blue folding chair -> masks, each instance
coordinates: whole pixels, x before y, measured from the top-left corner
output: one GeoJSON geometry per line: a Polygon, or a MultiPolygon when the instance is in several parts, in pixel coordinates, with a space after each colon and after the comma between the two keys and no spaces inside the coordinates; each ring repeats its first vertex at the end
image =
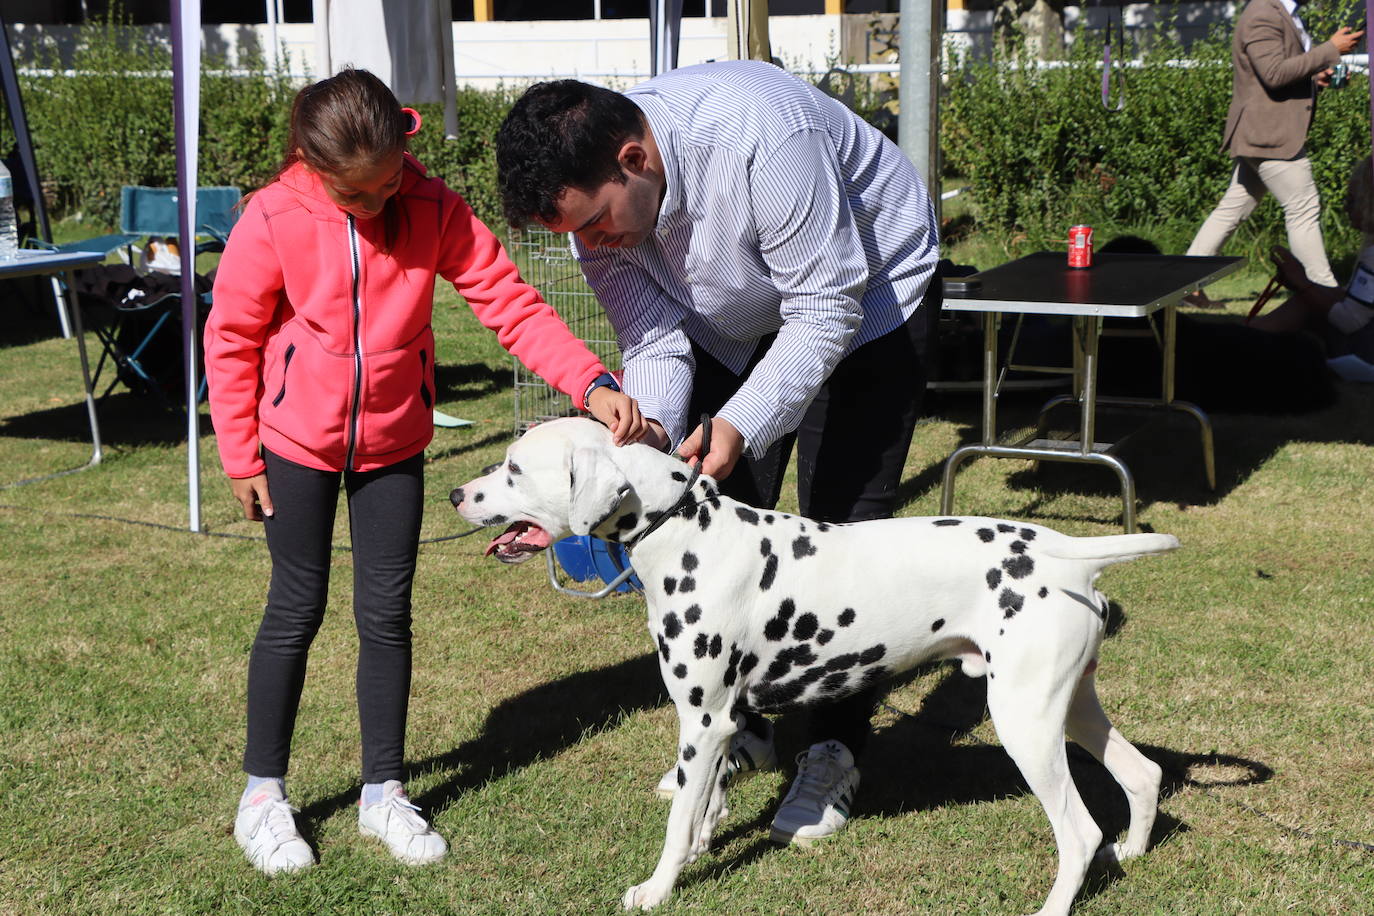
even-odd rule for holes
{"type": "MultiPolygon", "coordinates": [[[[121,380],[135,392],[150,393],[168,405],[168,363],[180,363],[179,357],[168,359],[167,354],[180,354],[179,341],[163,343],[163,336],[177,327],[181,308],[180,284],[171,282],[172,273],[158,276],[154,270],[133,283],[146,288],[146,295],[115,297],[95,295],[98,305],[108,307],[109,321],[92,323],[92,329],[103,346],[92,380],[93,389],[107,363],[114,365],[116,376],[99,396],[104,399],[121,380]]],[[[57,246],[58,250],[101,251],[107,253],[124,247],[129,265],[135,264],[135,244],[155,237],[175,239],[179,234],[178,189],[125,186],[121,190],[120,232],[57,246]]],[[[221,250],[238,215],[239,189],[232,187],[204,187],[197,190],[195,254],[221,250]]],[[[199,294],[198,315],[208,309],[210,302],[208,283],[198,282],[205,290],[199,294]]],[[[182,269],[194,270],[195,258],[182,255],[182,269]]],[[[202,378],[198,393],[203,398],[206,388],[202,378]]],[[[84,292],[82,299],[89,304],[93,294],[84,292]]]]}

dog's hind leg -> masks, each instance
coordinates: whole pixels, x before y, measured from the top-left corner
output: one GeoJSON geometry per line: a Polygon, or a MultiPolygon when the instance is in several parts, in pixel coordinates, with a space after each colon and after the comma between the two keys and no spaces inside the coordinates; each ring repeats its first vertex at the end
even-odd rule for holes
{"type": "Polygon", "coordinates": [[[1032,672],[1022,668],[1030,677],[1007,677],[1011,670],[1001,670],[1002,677],[989,680],[988,705],[999,738],[1041,804],[1051,824],[1058,851],[1058,871],[1050,893],[1036,916],[1067,916],[1103,836],[1074,786],[1068,767],[1063,725],[1073,684],[1046,683],[1059,677],[1054,673],[1032,672]]]}
{"type": "Polygon", "coordinates": [[[708,846],[713,825],[709,815],[713,812],[718,821],[724,801],[724,787],[721,781],[726,772],[726,757],[729,741],[736,729],[728,711],[716,716],[709,725],[702,724],[703,713],[700,705],[686,708],[679,707],[680,731],[677,778],[678,788],[671,805],[663,850],[656,868],[648,880],[629,889],[621,900],[625,909],[648,909],[660,903],[669,896],[682,868],[697,857],[708,846]]]}
{"type": "Polygon", "coordinates": [[[1146,757],[1114,728],[1102,708],[1095,690],[1094,675],[1091,670],[1082,677],[1070,705],[1066,725],[1068,736],[1103,764],[1126,793],[1130,820],[1125,840],[1103,849],[1100,855],[1121,861],[1142,854],[1147,846],[1157,810],[1162,771],[1155,762],[1146,757]]]}

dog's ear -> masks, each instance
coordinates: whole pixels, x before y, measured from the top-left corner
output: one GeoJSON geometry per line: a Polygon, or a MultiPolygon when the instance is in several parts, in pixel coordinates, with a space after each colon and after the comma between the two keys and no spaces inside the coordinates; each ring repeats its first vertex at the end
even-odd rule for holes
{"type": "Polygon", "coordinates": [[[590,534],[613,514],[631,489],[629,482],[620,467],[608,458],[602,449],[578,448],[573,450],[570,463],[570,492],[569,527],[572,533],[578,535],[590,534]]]}

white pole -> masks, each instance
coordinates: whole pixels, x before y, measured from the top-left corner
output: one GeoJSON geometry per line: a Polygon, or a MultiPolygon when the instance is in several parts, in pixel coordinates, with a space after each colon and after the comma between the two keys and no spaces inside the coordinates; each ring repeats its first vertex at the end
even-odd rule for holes
{"type": "Polygon", "coordinates": [[[188,495],[189,529],[197,532],[201,531],[199,472],[199,371],[197,346],[199,303],[194,289],[195,279],[196,192],[198,187],[197,160],[197,142],[199,131],[200,64],[201,52],[201,0],[179,0],[173,7],[174,65],[173,69],[180,235],[181,253],[181,300],[187,429],[188,495]]]}

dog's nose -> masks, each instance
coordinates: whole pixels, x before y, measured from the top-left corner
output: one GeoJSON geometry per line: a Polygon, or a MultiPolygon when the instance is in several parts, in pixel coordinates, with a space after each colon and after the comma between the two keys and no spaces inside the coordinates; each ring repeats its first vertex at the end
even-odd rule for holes
{"type": "Polygon", "coordinates": [[[464,491],[462,486],[451,491],[449,498],[452,505],[456,508],[461,504],[464,498],[464,491]]]}

